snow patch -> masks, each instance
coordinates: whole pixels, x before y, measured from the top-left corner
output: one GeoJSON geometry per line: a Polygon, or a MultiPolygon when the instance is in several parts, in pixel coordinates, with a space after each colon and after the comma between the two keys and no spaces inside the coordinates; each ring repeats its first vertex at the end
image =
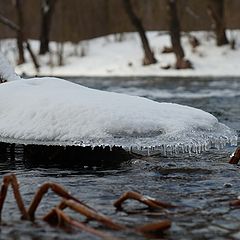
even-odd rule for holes
{"type": "MultiPolygon", "coordinates": [[[[175,57],[173,53],[167,54],[162,54],[161,52],[164,46],[171,46],[169,35],[165,32],[146,32],[151,46],[154,51],[158,63],[147,66],[142,66],[143,52],[141,42],[137,33],[125,33],[123,41],[116,41],[116,36],[111,35],[80,42],[78,44],[64,43],[64,52],[63,56],[64,62],[64,66],[58,66],[58,44],[52,41],[50,45],[51,54],[44,56],[38,56],[41,71],[37,74],[30,57],[26,52],[27,63],[15,67],[18,74],[24,73],[31,76],[39,75],[46,76],[132,76],[171,76],[176,77],[203,76],[207,77],[212,76],[240,76],[240,66],[239,61],[240,49],[240,45],[239,41],[240,31],[235,30],[236,46],[236,50],[231,50],[229,45],[217,47],[215,41],[210,32],[191,32],[190,34],[197,37],[202,44],[193,50],[188,39],[188,34],[183,34],[181,38],[186,57],[193,63],[194,69],[177,70],[173,68],[167,70],[160,67],[175,64],[175,57]],[[84,57],[81,57],[82,50],[84,53],[84,57]]],[[[12,40],[1,40],[1,48],[7,52],[8,57],[14,64],[17,53],[11,54],[9,45],[12,40]]],[[[31,45],[35,53],[38,52],[40,42],[31,40],[31,45]]],[[[12,41],[12,49],[16,42],[12,41]]]]}

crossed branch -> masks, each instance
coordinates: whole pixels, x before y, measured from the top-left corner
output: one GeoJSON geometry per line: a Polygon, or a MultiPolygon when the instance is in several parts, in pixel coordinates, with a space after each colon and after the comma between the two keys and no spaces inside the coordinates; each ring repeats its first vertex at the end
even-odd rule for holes
{"type": "MultiPolygon", "coordinates": [[[[100,213],[91,207],[75,198],[59,184],[47,182],[40,186],[27,210],[25,206],[19,189],[19,185],[16,176],[12,174],[3,177],[3,181],[0,194],[0,221],[1,219],[3,206],[6,198],[9,186],[11,185],[16,202],[21,214],[21,218],[24,220],[35,221],[35,213],[44,195],[50,190],[62,198],[59,205],[50,210],[42,219],[51,225],[63,228],[70,227],[74,227],[104,239],[117,239],[109,234],[87,225],[87,222],[81,222],[67,215],[64,211],[64,209],[68,208],[86,217],[87,220],[96,221],[102,224],[110,229],[119,231],[122,230],[126,230],[144,234],[155,231],[163,231],[171,227],[171,221],[167,219],[152,223],[147,224],[130,229],[122,224],[117,223],[107,216],[100,213]]],[[[125,192],[113,205],[119,210],[123,210],[122,206],[123,202],[129,199],[134,199],[144,204],[153,209],[160,209],[176,207],[168,203],[162,202],[157,200],[140,194],[136,192],[125,192]]]]}

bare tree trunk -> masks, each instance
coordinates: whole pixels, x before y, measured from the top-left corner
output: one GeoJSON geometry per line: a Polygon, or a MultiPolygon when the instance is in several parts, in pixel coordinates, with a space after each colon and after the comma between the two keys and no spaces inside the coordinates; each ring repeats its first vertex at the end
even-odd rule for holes
{"type": "Polygon", "coordinates": [[[56,1],[57,0],[41,0],[41,24],[40,43],[40,47],[39,54],[44,54],[48,52],[49,52],[49,38],[51,26],[52,18],[56,1]]]}
{"type": "Polygon", "coordinates": [[[26,42],[26,47],[32,59],[34,65],[37,72],[39,72],[40,65],[39,67],[39,65],[36,57],[32,50],[30,43],[29,44],[28,40],[24,41],[26,42]]]}
{"type": "Polygon", "coordinates": [[[224,16],[224,1],[222,0],[212,0],[212,4],[207,6],[207,11],[212,20],[213,24],[214,24],[214,28],[216,36],[216,42],[217,46],[221,46],[229,43],[228,39],[227,39],[225,31],[224,16]]]}
{"type": "MultiPolygon", "coordinates": [[[[21,31],[20,27],[16,24],[7,18],[3,16],[0,13],[0,22],[5,25],[7,26],[18,34],[19,31],[21,31]]],[[[37,59],[32,50],[30,44],[27,39],[25,39],[24,35],[22,35],[23,39],[23,46],[24,48],[24,43],[26,43],[26,47],[29,52],[29,53],[31,57],[35,68],[38,73],[39,69],[39,65],[37,59]]]]}
{"type": "Polygon", "coordinates": [[[181,69],[192,68],[191,62],[190,61],[185,59],[184,57],[185,57],[184,51],[181,44],[180,25],[177,12],[177,8],[176,1],[174,0],[168,0],[169,23],[170,34],[172,46],[176,57],[176,63],[175,67],[178,69],[181,69]]]}
{"type": "Polygon", "coordinates": [[[64,44],[65,43],[61,42],[57,44],[57,48],[58,60],[58,66],[63,66],[64,65],[63,58],[64,48],[64,44]]]}
{"type": "Polygon", "coordinates": [[[19,55],[18,64],[20,64],[25,63],[24,48],[24,41],[23,32],[24,24],[23,17],[22,4],[22,0],[16,0],[15,2],[15,6],[17,13],[17,23],[19,27],[19,31],[17,31],[17,43],[19,55]]]}
{"type": "Polygon", "coordinates": [[[145,55],[144,57],[143,64],[146,65],[153,64],[157,62],[151,49],[143,26],[141,21],[136,15],[133,10],[132,3],[131,5],[131,0],[123,0],[123,4],[126,12],[131,22],[136,29],[140,36],[145,55]]]}

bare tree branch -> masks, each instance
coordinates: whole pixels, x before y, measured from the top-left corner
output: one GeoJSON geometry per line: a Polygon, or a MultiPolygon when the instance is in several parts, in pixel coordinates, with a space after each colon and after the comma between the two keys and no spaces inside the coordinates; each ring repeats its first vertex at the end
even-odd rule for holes
{"type": "MultiPolygon", "coordinates": [[[[21,31],[20,27],[12,21],[4,16],[0,13],[0,23],[1,23],[7,26],[12,30],[18,33],[20,31],[21,31]]],[[[23,36],[23,40],[26,44],[26,49],[28,50],[33,62],[35,68],[37,72],[39,71],[39,67],[40,67],[38,63],[37,59],[31,48],[31,46],[28,40],[23,36]]]]}
{"type": "Polygon", "coordinates": [[[0,13],[0,22],[3,24],[7,26],[14,31],[20,31],[20,29],[18,25],[17,25],[13,22],[7,18],[5,17],[0,13]]]}

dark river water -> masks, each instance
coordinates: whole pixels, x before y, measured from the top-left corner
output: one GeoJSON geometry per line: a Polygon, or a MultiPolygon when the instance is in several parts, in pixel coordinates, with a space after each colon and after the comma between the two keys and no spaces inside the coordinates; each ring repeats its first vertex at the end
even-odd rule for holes
{"type": "MultiPolygon", "coordinates": [[[[1,176],[10,172],[15,173],[19,179],[21,192],[25,202],[28,206],[38,186],[47,181],[52,181],[61,184],[76,197],[115,220],[132,228],[142,224],[169,218],[172,222],[172,227],[158,238],[164,239],[240,239],[240,209],[229,207],[229,201],[237,198],[240,194],[240,166],[228,164],[228,157],[235,147],[227,147],[221,150],[213,149],[201,154],[170,156],[137,157],[133,159],[116,164],[96,166],[80,165],[76,164],[64,166],[57,164],[48,165],[40,164],[32,164],[24,160],[21,147],[16,147],[15,156],[8,154],[0,157],[0,172],[1,176]],[[112,204],[122,193],[131,190],[172,203],[180,207],[164,212],[152,212],[135,202],[129,202],[126,207],[130,210],[136,209],[141,210],[131,214],[116,211],[112,204]]],[[[236,130],[240,134],[240,79],[187,79],[181,80],[154,78],[117,78],[113,79],[107,78],[80,78],[69,80],[94,88],[142,96],[159,101],[179,103],[199,108],[209,112],[216,116],[221,122],[236,130]]],[[[12,191],[9,191],[3,212],[0,239],[98,239],[94,236],[77,230],[68,232],[52,227],[40,220],[45,213],[58,203],[59,198],[50,192],[44,198],[36,214],[39,219],[34,223],[20,220],[20,215],[14,201],[12,191]]],[[[114,232],[102,227],[98,224],[90,223],[116,237],[124,239],[152,239],[130,231],[114,232]]],[[[77,214],[67,211],[71,215],[78,218],[77,214]]]]}

